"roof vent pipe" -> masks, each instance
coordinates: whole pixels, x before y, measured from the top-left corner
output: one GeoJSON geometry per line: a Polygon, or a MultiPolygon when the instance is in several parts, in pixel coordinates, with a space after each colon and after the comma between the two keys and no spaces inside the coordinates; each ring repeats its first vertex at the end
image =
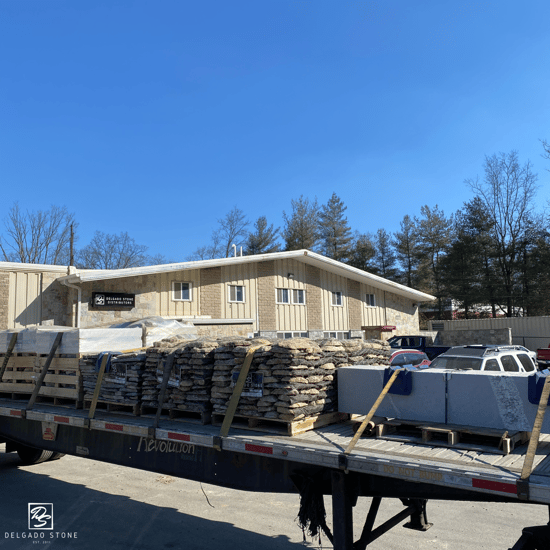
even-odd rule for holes
{"type": "Polygon", "coordinates": [[[237,249],[236,244],[232,244],[233,251],[234,255],[234,257],[237,257],[237,249]]]}

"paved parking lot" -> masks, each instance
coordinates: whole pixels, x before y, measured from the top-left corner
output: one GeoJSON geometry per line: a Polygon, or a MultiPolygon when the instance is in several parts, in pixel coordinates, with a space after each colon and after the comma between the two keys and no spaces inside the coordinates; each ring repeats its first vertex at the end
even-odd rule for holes
{"type": "MultiPolygon", "coordinates": [[[[296,522],[299,504],[299,496],[243,492],[69,456],[57,461],[26,467],[20,466],[17,455],[4,453],[4,445],[0,445],[0,549],[51,548],[149,550],[179,548],[187,550],[217,550],[221,548],[255,550],[287,550],[319,547],[319,540],[303,543],[302,533],[296,522]],[[53,531],[46,531],[43,539],[22,539],[28,531],[28,503],[47,503],[53,505],[53,531]]],[[[461,503],[430,501],[428,505],[428,519],[435,524],[428,532],[410,531],[399,526],[369,546],[369,550],[464,550],[469,549],[506,550],[512,546],[525,526],[547,523],[549,510],[543,506],[513,504],[461,503]]],[[[367,512],[370,499],[362,499],[355,511],[355,531],[358,539],[367,512]]],[[[384,499],[377,524],[402,509],[401,502],[384,499]]],[[[323,536],[321,548],[332,548],[323,536]]],[[[330,515],[330,499],[326,498],[327,511],[330,515]]]]}

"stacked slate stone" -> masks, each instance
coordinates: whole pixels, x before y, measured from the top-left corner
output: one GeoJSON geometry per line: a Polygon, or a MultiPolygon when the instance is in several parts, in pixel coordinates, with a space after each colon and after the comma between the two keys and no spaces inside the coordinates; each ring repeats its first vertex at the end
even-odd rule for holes
{"type": "Polygon", "coordinates": [[[386,342],[374,339],[365,341],[360,339],[339,340],[333,339],[326,339],[318,342],[326,357],[328,356],[332,358],[333,362],[337,367],[359,365],[389,365],[392,350],[386,342]]]}
{"type": "Polygon", "coordinates": [[[240,398],[236,414],[248,417],[260,417],[288,422],[337,411],[336,368],[353,364],[389,364],[390,347],[379,341],[352,341],[324,340],[317,342],[304,338],[273,341],[247,340],[227,342],[215,351],[215,359],[212,392],[213,413],[225,413],[232,392],[236,376],[240,369],[247,351],[253,345],[261,345],[254,355],[250,370],[250,382],[256,385],[256,395],[250,395],[245,392],[240,398]]]}
{"type": "MultiPolygon", "coordinates": [[[[246,356],[252,346],[261,346],[254,352],[254,359],[249,372],[264,375],[263,383],[270,382],[269,369],[262,369],[260,361],[268,355],[270,358],[271,341],[264,339],[226,338],[219,341],[219,345],[214,351],[214,364],[211,393],[211,401],[214,413],[224,413],[233,392],[234,373],[239,373],[246,356]]],[[[261,402],[259,410],[257,397],[246,397],[246,393],[240,399],[237,414],[249,416],[265,416],[261,402]]],[[[267,397],[265,390],[263,394],[267,397]]]]}
{"type": "Polygon", "coordinates": [[[164,370],[165,362],[169,360],[169,355],[174,354],[172,369],[164,397],[163,408],[168,409],[205,413],[211,410],[210,398],[214,363],[214,351],[220,344],[215,340],[204,338],[195,340],[183,340],[169,339],[156,343],[155,347],[147,349],[147,356],[146,369],[143,375],[142,398],[144,407],[158,407],[158,402],[164,370]]]}
{"type": "MultiPolygon", "coordinates": [[[[112,355],[109,367],[104,374],[99,395],[99,401],[125,405],[139,405],[141,398],[141,379],[145,368],[146,354],[142,352],[112,355]]],[[[100,363],[99,356],[88,356],[80,359],[80,367],[83,378],[84,399],[88,402],[92,400],[96,386],[100,363]]]]}

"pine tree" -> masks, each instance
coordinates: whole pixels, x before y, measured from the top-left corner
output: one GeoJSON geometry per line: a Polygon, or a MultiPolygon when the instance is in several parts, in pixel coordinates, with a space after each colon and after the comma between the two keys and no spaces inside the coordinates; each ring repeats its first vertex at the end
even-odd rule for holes
{"type": "Polygon", "coordinates": [[[419,241],[418,258],[420,262],[419,268],[421,275],[421,285],[438,299],[438,312],[441,319],[443,315],[443,308],[444,292],[442,278],[442,269],[441,262],[451,242],[453,217],[447,218],[443,211],[439,210],[438,206],[431,208],[426,205],[421,208],[422,217],[417,223],[419,230],[419,241]]]}
{"type": "Polygon", "coordinates": [[[299,199],[291,201],[292,209],[292,213],[290,216],[283,212],[284,228],[282,232],[282,236],[285,242],[285,251],[305,249],[315,250],[319,239],[318,232],[318,225],[319,207],[316,198],[313,202],[301,195],[299,199]]]}
{"type": "Polygon", "coordinates": [[[277,252],[280,250],[280,246],[277,241],[279,228],[274,229],[273,223],[268,226],[266,216],[260,216],[254,225],[256,232],[249,232],[245,247],[245,254],[249,255],[253,255],[277,252]]]}
{"type": "Polygon", "coordinates": [[[344,213],[347,208],[337,195],[334,192],[327,204],[322,206],[319,215],[319,230],[322,252],[328,257],[340,261],[347,261],[350,254],[350,247],[352,239],[350,227],[344,213]]]}
{"type": "Polygon", "coordinates": [[[373,270],[372,260],[375,255],[375,248],[371,234],[363,234],[356,232],[354,236],[353,243],[350,249],[350,255],[347,263],[352,266],[363,271],[372,272],[373,270]]]}
{"type": "Polygon", "coordinates": [[[375,254],[373,260],[373,264],[375,268],[375,272],[382,277],[392,280],[397,279],[397,272],[395,266],[396,259],[392,243],[391,235],[384,229],[379,229],[374,238],[374,242],[375,254]]]}
{"type": "Polygon", "coordinates": [[[406,214],[400,224],[401,231],[394,233],[394,243],[396,259],[401,266],[401,279],[404,284],[411,288],[415,287],[417,283],[417,270],[419,262],[418,254],[419,242],[418,230],[414,219],[406,214]]]}

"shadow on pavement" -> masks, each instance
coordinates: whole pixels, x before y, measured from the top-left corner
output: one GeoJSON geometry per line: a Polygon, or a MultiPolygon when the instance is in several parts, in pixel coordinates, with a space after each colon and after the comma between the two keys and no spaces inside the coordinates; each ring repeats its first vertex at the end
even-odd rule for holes
{"type": "MultiPolygon", "coordinates": [[[[158,549],[217,550],[221,548],[255,550],[295,550],[304,548],[304,544],[293,542],[285,535],[267,536],[239,528],[230,523],[188,515],[173,508],[153,505],[140,502],[128,497],[95,490],[82,485],[56,479],[49,473],[40,472],[38,466],[20,468],[21,463],[15,453],[7,454],[0,452],[0,548],[11,549],[50,548],[149,550],[158,549]],[[44,539],[32,540],[21,537],[31,532],[28,528],[28,503],[52,503],[54,512],[54,531],[44,531],[44,539]]],[[[127,469],[128,476],[132,476],[133,469],[127,469]]]]}

